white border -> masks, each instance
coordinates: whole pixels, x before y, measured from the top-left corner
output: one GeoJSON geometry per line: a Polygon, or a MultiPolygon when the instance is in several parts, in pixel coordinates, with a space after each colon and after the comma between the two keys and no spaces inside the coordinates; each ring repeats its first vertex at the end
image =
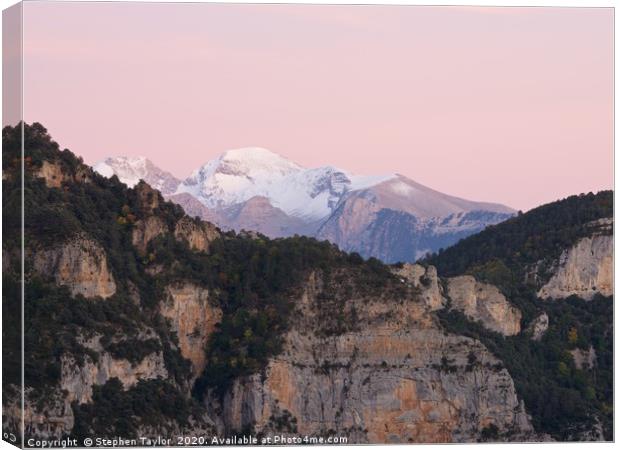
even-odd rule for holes
{"type": "MultiPolygon", "coordinates": [[[[561,7],[615,7],[618,1],[579,0],[546,0],[540,1],[533,0],[525,1],[479,0],[473,1],[443,0],[428,0],[424,1],[406,0],[377,0],[373,1],[367,0],[319,0],[307,1],[291,0],[287,1],[281,0],[273,0],[264,2],[254,1],[219,0],[221,1],[207,1],[203,3],[268,3],[283,4],[287,3],[296,4],[368,4],[391,5],[422,5],[445,6],[449,5],[468,6],[472,5],[479,6],[495,6],[506,7],[510,6],[561,7]]],[[[533,445],[544,445],[556,447],[560,445],[577,446],[594,445],[598,448],[611,448],[614,443],[573,443],[559,442],[540,444],[532,443],[488,444],[455,444],[473,446],[481,445],[490,450],[497,450],[507,448],[516,449],[527,448],[533,445]]],[[[616,411],[618,404],[618,392],[614,388],[614,436],[618,436],[618,427],[616,411]]],[[[356,448],[388,449],[401,448],[404,445],[380,445],[357,445],[356,448]]],[[[618,36],[614,33],[614,86],[617,80],[616,59],[616,48],[618,48],[618,36]]],[[[185,2],[181,0],[132,0],[136,2],[180,3],[198,3],[196,2],[185,2]]],[[[15,0],[0,0],[0,5],[3,10],[17,3],[15,0]]],[[[16,448],[5,442],[0,440],[0,450],[16,448]]],[[[614,266],[614,279],[619,280],[620,267],[614,266]]],[[[618,349],[618,333],[614,331],[614,348],[618,349]]],[[[447,448],[450,444],[433,444],[433,448],[447,448]]],[[[614,156],[615,154],[615,137],[618,126],[614,119],[614,156]]],[[[617,224],[618,215],[615,201],[614,204],[614,220],[617,224]]],[[[619,162],[614,157],[614,175],[617,171],[619,162]]],[[[614,241],[614,248],[618,248],[618,237],[615,232],[614,241]]],[[[614,308],[614,323],[618,323],[616,320],[619,308],[614,308]]],[[[614,386],[615,388],[618,374],[614,369],[614,386]]],[[[288,446],[283,448],[299,449],[299,446],[288,446]]],[[[616,92],[614,88],[614,113],[615,109],[616,92]]],[[[1,20],[0,22],[0,37],[1,35],[1,20]]],[[[2,362],[0,354],[0,369],[2,362]]],[[[81,0],[86,1],[98,1],[96,0],[81,0]]],[[[0,81],[2,76],[0,71],[0,81]]]]}

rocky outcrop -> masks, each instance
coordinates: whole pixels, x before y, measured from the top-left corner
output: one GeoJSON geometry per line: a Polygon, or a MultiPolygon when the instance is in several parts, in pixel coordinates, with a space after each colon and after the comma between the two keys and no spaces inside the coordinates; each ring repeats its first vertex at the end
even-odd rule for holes
{"type": "Polygon", "coordinates": [[[177,240],[181,240],[187,242],[190,249],[199,251],[208,252],[209,244],[219,237],[220,235],[216,227],[208,222],[197,221],[185,216],[177,222],[175,226],[174,234],[177,240]]]}
{"type": "MultiPolygon", "coordinates": [[[[38,401],[32,398],[32,389],[27,387],[24,396],[23,421],[26,436],[34,438],[59,439],[67,435],[72,431],[75,421],[73,410],[70,403],[60,389],[53,389],[48,393],[44,402],[38,401]]],[[[20,392],[17,386],[9,386],[11,392],[10,396],[7,391],[3,392],[3,430],[6,434],[4,438],[10,442],[16,442],[12,439],[20,439],[19,432],[22,427],[22,413],[20,392]]]]}
{"type": "Polygon", "coordinates": [[[144,380],[160,378],[167,378],[168,374],[165,365],[162,352],[156,352],[148,355],[136,364],[124,359],[116,359],[106,352],[99,353],[96,363],[88,356],[84,356],[84,361],[80,364],[71,356],[62,356],[61,361],[61,378],[60,387],[68,392],[67,397],[69,402],[85,403],[92,400],[92,386],[97,385],[102,385],[112,378],[118,378],[126,389],[134,385],[140,380],[144,380]]]}
{"type": "Polygon", "coordinates": [[[339,335],[319,337],[315,332],[320,326],[316,298],[320,288],[320,280],[313,280],[302,297],[296,317],[285,339],[284,350],[280,356],[273,358],[263,373],[237,380],[223,399],[223,417],[219,426],[222,431],[238,430],[253,423],[257,432],[274,433],[294,429],[298,435],[319,435],[329,433],[347,435],[350,443],[416,443],[476,441],[484,428],[494,424],[501,434],[531,438],[533,433],[529,419],[517,397],[511,376],[480,342],[464,337],[446,334],[438,325],[423,300],[406,300],[401,303],[369,298],[347,301],[345,308],[355,307],[359,314],[358,321],[363,327],[339,335]],[[288,420],[283,425],[282,416],[288,420]]]}
{"type": "Polygon", "coordinates": [[[583,370],[588,370],[594,368],[596,361],[596,353],[593,347],[591,346],[586,350],[577,348],[570,351],[573,358],[574,363],[577,368],[583,370]]]}
{"type": "MultiPolygon", "coordinates": [[[[560,299],[575,295],[586,300],[591,300],[597,293],[607,297],[613,295],[613,235],[603,234],[599,231],[590,236],[583,238],[570,248],[564,251],[552,269],[553,274],[549,280],[538,292],[538,296],[543,299],[560,299]]],[[[605,219],[596,222],[598,230],[605,229],[605,225],[611,226],[612,219],[605,219]]]]}
{"type": "Polygon", "coordinates": [[[142,218],[135,223],[132,230],[132,242],[141,254],[145,253],[149,242],[153,239],[160,235],[170,231],[168,226],[163,219],[153,213],[163,201],[161,194],[156,190],[152,188],[141,179],[132,191],[136,198],[137,207],[142,218]]]}
{"type": "Polygon", "coordinates": [[[159,191],[155,190],[149,184],[142,180],[140,180],[135,186],[133,190],[134,195],[136,196],[138,207],[144,215],[151,213],[158,208],[163,199],[159,191]]]}
{"type": "Polygon", "coordinates": [[[136,222],[132,230],[132,242],[139,252],[143,254],[145,253],[149,242],[156,237],[169,231],[167,226],[161,218],[157,216],[149,216],[136,222]]]}
{"type": "Polygon", "coordinates": [[[508,336],[518,334],[520,330],[521,312],[508,301],[498,288],[492,285],[479,282],[472,276],[460,276],[448,279],[448,295],[451,300],[451,308],[459,310],[474,321],[481,321],[486,328],[508,336]]]}
{"type": "Polygon", "coordinates": [[[41,165],[41,166],[36,172],[36,176],[44,179],[46,186],[52,188],[60,188],[63,182],[69,181],[70,177],[64,172],[60,164],[44,160],[41,165]]]}
{"type": "Polygon", "coordinates": [[[86,166],[81,165],[77,167],[73,173],[62,165],[59,161],[52,161],[44,160],[39,168],[35,172],[35,177],[43,178],[47,187],[52,188],[60,188],[63,183],[72,182],[90,182],[92,178],[92,174],[91,169],[86,166]]]}
{"type": "Polygon", "coordinates": [[[116,291],[116,284],[113,276],[107,265],[107,260],[105,252],[99,244],[84,235],[80,235],[68,242],[54,248],[39,250],[34,257],[34,267],[36,271],[45,276],[50,276],[54,278],[57,284],[68,286],[73,296],[80,294],[87,298],[99,297],[106,298],[112,296],[116,291]]]}
{"type": "Polygon", "coordinates": [[[530,323],[527,330],[531,335],[531,339],[538,341],[543,337],[549,326],[549,318],[547,314],[543,312],[530,323]]]}
{"type": "Polygon", "coordinates": [[[410,283],[415,288],[419,289],[421,297],[431,310],[435,310],[442,309],[445,305],[445,299],[442,295],[442,290],[439,284],[436,268],[432,266],[425,267],[421,265],[405,263],[400,267],[393,268],[393,271],[397,276],[402,277],[403,281],[410,283]]]}
{"type": "Polygon", "coordinates": [[[202,373],[206,364],[205,348],[208,338],[214,330],[216,324],[221,320],[222,312],[220,308],[211,304],[209,292],[205,289],[188,282],[184,282],[166,286],[166,299],[160,306],[160,313],[166,318],[170,319],[173,331],[177,333],[181,355],[192,362],[192,374],[195,378],[202,373]]]}

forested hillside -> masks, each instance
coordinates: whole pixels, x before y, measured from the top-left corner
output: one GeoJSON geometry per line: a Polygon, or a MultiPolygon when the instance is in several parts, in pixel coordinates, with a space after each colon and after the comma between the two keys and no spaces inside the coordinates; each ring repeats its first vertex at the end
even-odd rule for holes
{"type": "Polygon", "coordinates": [[[499,287],[509,300],[523,312],[522,325],[524,329],[544,313],[548,316],[549,327],[540,340],[533,340],[527,333],[506,337],[488,331],[456,311],[443,310],[438,312],[443,324],[450,331],[474,337],[480,340],[505,363],[515,381],[516,388],[525,401],[528,411],[532,414],[535,426],[560,440],[571,439],[597,422],[601,422],[606,439],[612,439],[613,389],[613,300],[598,295],[589,302],[574,296],[561,300],[543,300],[537,297],[538,288],[550,278],[554,264],[563,253],[580,239],[596,233],[611,233],[611,229],[600,230],[595,224],[597,220],[613,217],[613,191],[603,191],[596,194],[589,193],[571,197],[539,207],[487,229],[427,258],[424,263],[436,266],[441,277],[468,274],[499,287]],[[588,352],[592,348],[596,355],[595,367],[583,369],[577,366],[571,352],[580,351],[588,352]]]}
{"type": "MultiPolygon", "coordinates": [[[[21,360],[21,169],[24,165],[24,318],[26,435],[41,438],[206,435],[225,437],[244,431],[262,436],[276,434],[348,437],[350,443],[449,442],[612,439],[612,395],[613,327],[612,300],[598,294],[587,301],[576,296],[554,300],[538,299],[539,288],[560,270],[558,260],[580,240],[607,237],[612,229],[598,221],[612,216],[612,192],[577,196],[535,209],[475,235],[417,265],[385,265],[378,260],[340,251],[334,244],[305,237],[270,239],[256,232],[224,232],[212,224],[190,217],[143,181],[130,189],[116,178],[100,176],[68,150],[61,150],[41,124],[24,125],[26,157],[21,160],[20,126],[3,129],[3,354],[5,361],[21,360]],[[489,285],[472,284],[490,295],[493,306],[510,312],[513,322],[502,328],[504,317],[494,318],[500,334],[455,308],[447,286],[456,275],[472,275],[489,285]],[[535,339],[530,325],[546,313],[549,325],[535,339]]],[[[19,364],[4,364],[4,429],[19,427],[21,371],[19,364]]]]}

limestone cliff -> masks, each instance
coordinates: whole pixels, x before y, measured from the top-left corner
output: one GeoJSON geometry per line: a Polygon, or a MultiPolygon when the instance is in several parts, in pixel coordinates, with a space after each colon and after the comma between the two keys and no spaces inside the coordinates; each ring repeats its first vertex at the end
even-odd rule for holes
{"type": "Polygon", "coordinates": [[[539,341],[543,337],[549,326],[549,318],[547,314],[543,312],[531,322],[527,329],[527,331],[531,334],[531,338],[536,341],[539,341]]]}
{"type": "Polygon", "coordinates": [[[54,188],[60,188],[63,183],[72,182],[91,182],[92,172],[87,166],[79,166],[72,174],[72,171],[65,167],[58,161],[44,160],[39,168],[35,172],[35,176],[43,179],[47,187],[54,188]]]}
{"type": "Polygon", "coordinates": [[[149,216],[141,220],[137,221],[134,225],[132,232],[132,243],[137,248],[140,253],[146,252],[147,246],[150,241],[160,235],[169,231],[167,226],[163,220],[157,216],[149,216]]]}
{"type": "Polygon", "coordinates": [[[107,351],[98,355],[97,361],[94,361],[87,356],[82,364],[77,363],[73,357],[65,356],[61,358],[61,389],[66,390],[69,402],[76,401],[80,403],[85,403],[91,400],[93,385],[104,385],[110,378],[118,378],[125,389],[135,385],[138,381],[159,378],[167,378],[168,375],[161,352],[153,353],[147,356],[138,363],[133,363],[125,359],[115,359],[107,351]]]}
{"type": "Polygon", "coordinates": [[[199,251],[208,252],[209,244],[220,236],[220,235],[216,227],[210,223],[194,220],[186,216],[178,221],[175,226],[174,234],[177,239],[185,241],[191,249],[199,251]]]}
{"type": "Polygon", "coordinates": [[[73,296],[80,294],[87,298],[99,297],[106,298],[116,293],[116,284],[113,276],[108,267],[105,251],[100,245],[85,235],[78,235],[67,242],[50,249],[41,249],[34,254],[34,267],[36,271],[45,276],[53,277],[57,284],[68,286],[73,296]]]}
{"type": "Polygon", "coordinates": [[[592,236],[582,238],[569,249],[564,251],[552,269],[553,275],[545,285],[538,292],[539,297],[545,299],[560,299],[575,295],[586,300],[591,300],[597,293],[607,297],[613,295],[613,235],[609,234],[613,225],[613,219],[602,219],[590,225],[594,228],[592,236]]]}
{"type": "Polygon", "coordinates": [[[576,367],[583,370],[588,370],[594,368],[596,363],[596,353],[593,347],[591,346],[586,350],[577,348],[572,350],[570,352],[576,367]]]}
{"type": "Polygon", "coordinates": [[[432,266],[425,267],[418,264],[412,264],[406,263],[401,266],[403,267],[392,269],[395,274],[403,278],[403,281],[409,282],[416,288],[420,290],[421,296],[426,304],[433,310],[442,309],[445,305],[445,299],[442,295],[442,290],[439,284],[436,268],[432,266]]]}
{"type": "Polygon", "coordinates": [[[451,307],[461,311],[475,321],[480,320],[486,328],[508,336],[518,334],[521,329],[520,323],[521,313],[516,307],[512,306],[498,288],[492,285],[479,282],[472,276],[460,276],[448,279],[448,295],[451,300],[451,307]]]}
{"type": "Polygon", "coordinates": [[[272,359],[263,373],[237,380],[223,400],[223,414],[218,425],[222,432],[241,429],[250,425],[263,432],[294,431],[302,435],[317,435],[331,432],[349,437],[349,443],[461,442],[478,440],[483,429],[495,424],[502,436],[533,437],[533,431],[529,419],[517,397],[511,377],[498,360],[492,356],[480,342],[464,337],[444,334],[423,299],[406,300],[401,303],[374,298],[347,299],[345,309],[354,307],[357,312],[359,327],[338,335],[324,336],[316,333],[322,326],[317,300],[322,280],[313,277],[299,302],[294,321],[285,339],[285,347],[282,354],[272,359]]]}
{"type": "MultiPolygon", "coordinates": [[[[54,389],[48,394],[45,403],[32,398],[32,389],[27,388],[24,394],[24,400],[23,417],[26,436],[59,439],[69,434],[74,426],[74,414],[70,403],[64,394],[60,389],[54,389]]],[[[21,396],[16,386],[12,386],[8,392],[3,392],[3,427],[6,432],[14,432],[21,429],[22,410],[21,405],[21,396]]]]}
{"type": "Polygon", "coordinates": [[[207,290],[188,282],[180,282],[166,287],[166,300],[160,305],[160,311],[163,317],[170,319],[173,331],[177,334],[181,354],[192,362],[192,374],[195,378],[202,372],[206,364],[205,348],[208,338],[213,331],[216,324],[221,320],[222,312],[220,308],[213,305],[207,290]]]}
{"type": "MultiPolygon", "coordinates": [[[[59,386],[50,389],[43,399],[37,396],[33,398],[32,389],[27,388],[25,394],[24,421],[26,436],[33,438],[59,439],[71,433],[75,421],[72,403],[84,404],[92,401],[92,390],[94,386],[102,385],[112,378],[118,378],[126,389],[132,387],[140,380],[144,380],[169,377],[161,352],[153,353],[136,363],[112,357],[109,353],[103,351],[98,341],[101,336],[97,336],[85,345],[98,352],[96,362],[87,355],[79,364],[72,355],[62,355],[61,360],[61,373],[59,386]]],[[[16,386],[4,395],[11,400],[5,401],[3,420],[6,429],[17,430],[21,428],[20,395],[16,386]]]]}

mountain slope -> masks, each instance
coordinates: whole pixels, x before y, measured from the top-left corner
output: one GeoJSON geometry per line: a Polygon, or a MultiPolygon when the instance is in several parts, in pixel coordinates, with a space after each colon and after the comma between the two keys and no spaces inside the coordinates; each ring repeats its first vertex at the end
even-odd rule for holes
{"type": "Polygon", "coordinates": [[[326,220],[322,223],[316,234],[317,237],[330,240],[346,251],[355,251],[366,257],[375,256],[388,263],[403,261],[414,261],[428,253],[450,246],[460,239],[484,229],[487,225],[500,222],[512,216],[514,211],[502,205],[488,203],[472,202],[440,193],[400,176],[371,187],[352,192],[343,198],[337,210],[326,220]]]}
{"type": "Polygon", "coordinates": [[[272,206],[284,211],[288,215],[310,221],[319,220],[330,214],[333,208],[343,194],[349,190],[359,188],[390,177],[357,177],[331,167],[312,169],[306,169],[266,149],[260,148],[244,148],[225,152],[218,158],[209,162],[196,171],[179,186],[178,192],[189,192],[210,208],[224,208],[239,204],[258,196],[268,198],[272,206]]]}
{"type": "MultiPolygon", "coordinates": [[[[180,184],[174,193],[162,191],[166,197],[180,204],[189,211],[198,211],[191,199],[196,199],[207,208],[203,218],[214,221],[223,228],[239,230],[247,227],[271,237],[278,237],[302,234],[329,240],[344,250],[357,252],[366,257],[376,257],[386,262],[413,261],[427,253],[452,245],[460,239],[512,216],[515,211],[502,205],[470,201],[446,195],[421,185],[400,175],[360,176],[329,166],[311,169],[306,169],[268,150],[261,148],[245,148],[229,151],[204,165],[180,184]]],[[[127,171],[117,165],[114,171],[122,181],[135,182],[137,171],[127,171]]],[[[94,168],[109,177],[109,165],[94,168]]]]}
{"type": "MultiPolygon", "coordinates": [[[[61,152],[40,124],[25,126],[27,161],[25,175],[26,233],[25,326],[26,437],[44,438],[122,437],[231,436],[251,428],[259,435],[345,436],[352,443],[423,442],[465,442],[545,438],[535,431],[503,363],[477,340],[456,334],[446,334],[428,300],[441,294],[440,282],[429,268],[422,278],[406,282],[377,260],[346,254],[330,244],[305,237],[272,240],[260,235],[225,233],[208,223],[193,219],[143,181],[130,188],[113,178],[104,178],[83,164],[68,150],[61,152]]],[[[20,128],[3,129],[3,199],[4,231],[3,242],[4,336],[18,336],[20,302],[20,128]]],[[[4,429],[13,429],[20,424],[18,387],[22,374],[7,369],[4,379],[4,429]]],[[[7,354],[19,354],[19,341],[8,339],[7,354]]]]}
{"type": "Polygon", "coordinates": [[[435,265],[440,275],[450,277],[467,274],[481,281],[494,284],[522,313],[522,326],[525,332],[515,336],[505,337],[490,332],[456,311],[447,309],[438,313],[444,327],[452,332],[479,339],[504,362],[514,379],[517,390],[532,415],[535,427],[560,440],[613,439],[613,300],[608,296],[613,295],[613,191],[574,196],[539,207],[467,238],[455,245],[426,259],[423,263],[435,265]]]}
{"type": "Polygon", "coordinates": [[[156,166],[148,159],[144,157],[124,157],[109,157],[93,166],[94,170],[104,176],[109,177],[115,175],[124,183],[129,187],[133,187],[142,179],[154,188],[158,190],[164,195],[172,194],[176,191],[181,181],[168,172],[165,171],[156,166]]]}

